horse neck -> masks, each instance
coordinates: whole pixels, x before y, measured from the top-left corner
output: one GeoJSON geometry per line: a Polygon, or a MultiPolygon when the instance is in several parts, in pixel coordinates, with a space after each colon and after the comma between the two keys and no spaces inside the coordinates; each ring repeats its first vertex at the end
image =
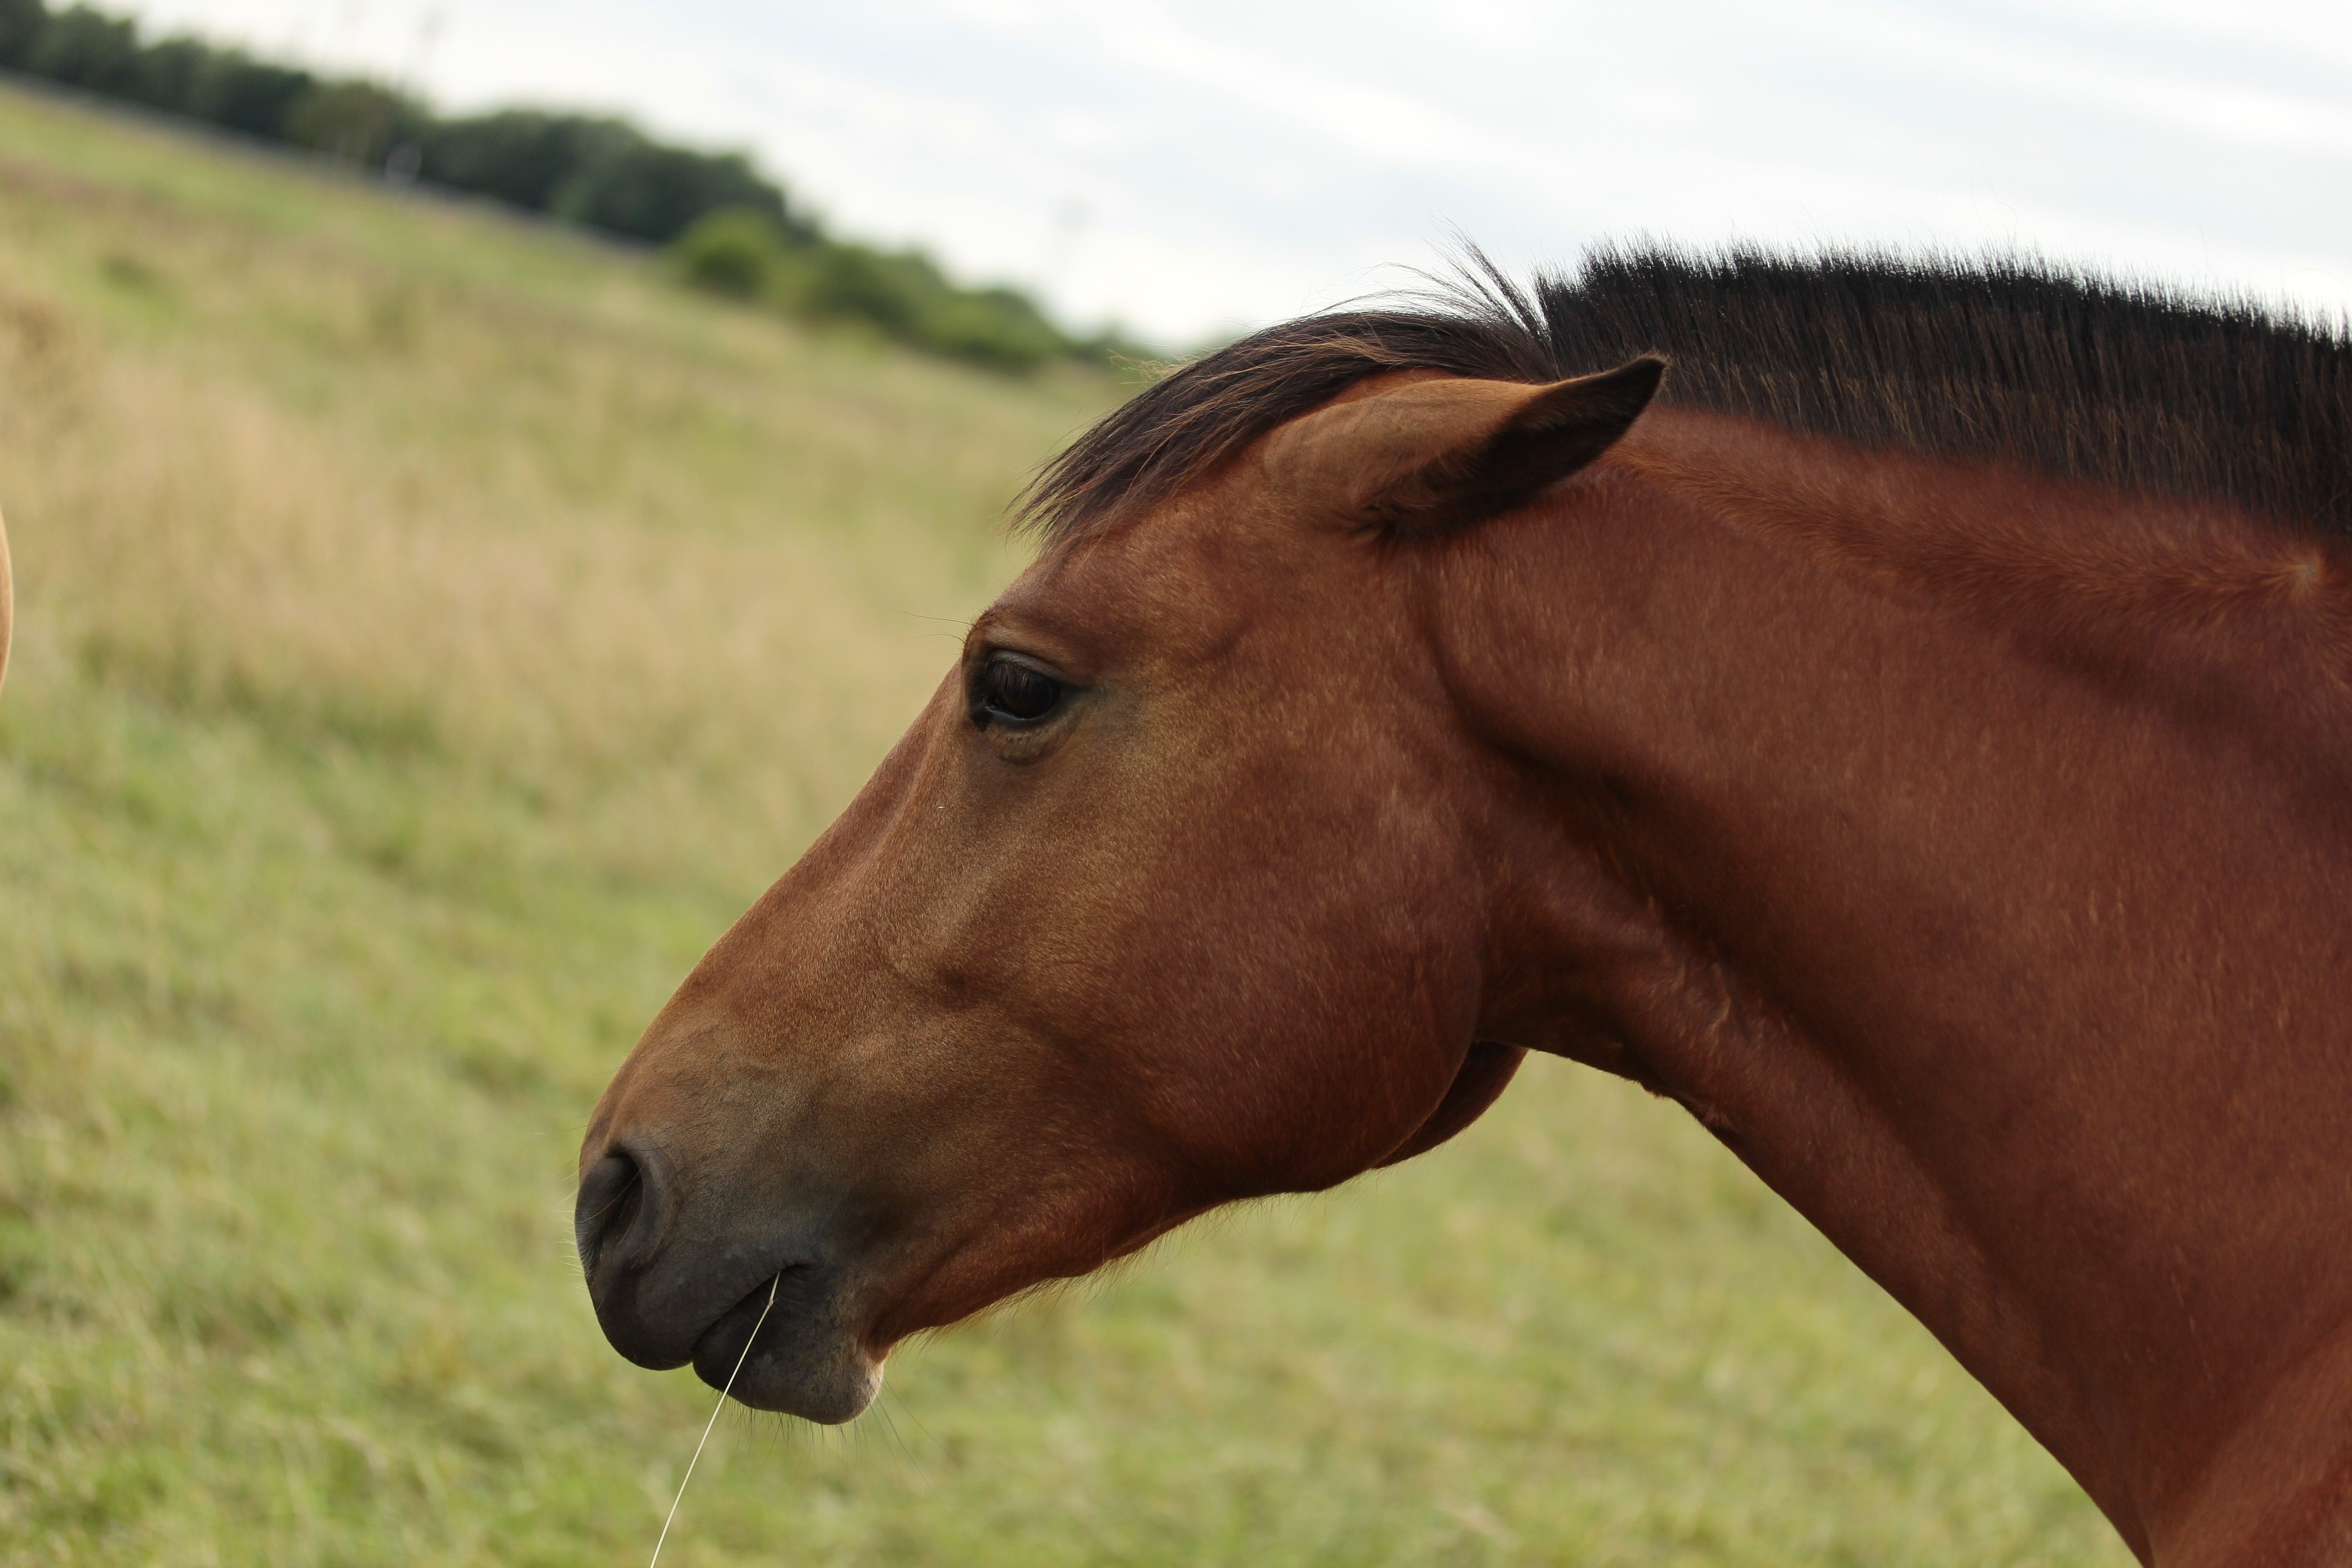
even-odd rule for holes
{"type": "Polygon", "coordinates": [[[2305,539],[2034,479],[1851,450],[1710,416],[1654,414],[1639,440],[1588,481],[1454,543],[1431,570],[1438,658],[1496,787],[1485,843],[1494,913],[1486,1033],[1620,1071],[1680,1100],[1934,1331],[2067,1466],[2142,1555],[2185,1563],[2236,1547],[2230,1521],[2317,1510],[2352,1471],[2330,1393],[2352,1397],[2352,1142],[2344,1134],[2352,988],[2343,919],[2352,893],[2343,564],[2305,539]]]}

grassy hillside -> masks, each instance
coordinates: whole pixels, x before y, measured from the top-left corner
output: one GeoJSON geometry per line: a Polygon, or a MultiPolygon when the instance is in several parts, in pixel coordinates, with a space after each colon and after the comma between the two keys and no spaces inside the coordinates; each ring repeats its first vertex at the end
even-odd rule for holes
{"type": "MultiPolygon", "coordinates": [[[[709,1404],[698,1383],[631,1369],[602,1344],[568,1252],[569,1176],[579,1129],[604,1079],[687,964],[845,800],[952,657],[956,627],[1014,566],[993,520],[1025,469],[1117,392],[1085,375],[1013,385],[688,298],[641,262],[485,213],[413,201],[0,91],[0,489],[20,573],[19,657],[0,702],[0,1561],[124,1565],[641,1563],[709,1404]]],[[[1456,1146],[1328,1199],[1272,1205],[1195,1228],[1104,1286],[996,1317],[900,1354],[877,1412],[839,1434],[736,1412],[721,1423],[664,1561],[683,1564],[2111,1563],[2126,1561],[2077,1491],[1936,1346],[1676,1112],[1599,1077],[1545,1061],[1456,1146]]]]}

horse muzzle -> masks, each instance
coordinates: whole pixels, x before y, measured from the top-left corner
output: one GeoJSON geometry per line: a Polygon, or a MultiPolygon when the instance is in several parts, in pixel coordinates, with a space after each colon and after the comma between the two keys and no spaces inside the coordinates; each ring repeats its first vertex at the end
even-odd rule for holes
{"type": "Polygon", "coordinates": [[[855,1308],[856,1276],[814,1214],[764,1213],[752,1223],[733,1226],[720,1205],[692,1203],[668,1163],[651,1149],[614,1145],[585,1169],[575,1206],[575,1237],[600,1326],[616,1351],[637,1364],[659,1371],[691,1363],[703,1381],[747,1405],[831,1425],[847,1421],[865,1410],[881,1384],[881,1359],[867,1350],[855,1308]]]}

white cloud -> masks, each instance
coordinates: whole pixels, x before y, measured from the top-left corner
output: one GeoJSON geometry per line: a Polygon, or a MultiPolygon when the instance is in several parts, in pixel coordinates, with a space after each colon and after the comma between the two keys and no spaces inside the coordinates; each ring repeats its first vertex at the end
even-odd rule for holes
{"type": "MultiPolygon", "coordinates": [[[[2352,26],[2336,5],[2162,0],[2059,0],[2016,5],[1884,0],[1666,0],[1643,6],[1558,0],[1357,1],[1345,8],[1286,0],[865,0],[853,5],[719,0],[446,0],[446,25],[425,69],[436,95],[468,106],[518,98],[620,108],[670,133],[746,145],[845,231],[927,245],[961,272],[1037,284],[1079,320],[1115,317],[1171,342],[1280,316],[1381,284],[1382,263],[1423,263],[1452,225],[1516,264],[1566,263],[1594,236],[1643,233],[1687,240],[2025,247],[2110,267],[2341,310],[2352,295],[2352,26]]],[[[394,73],[411,68],[426,5],[404,0],[152,0],[144,12],[394,73]]]]}

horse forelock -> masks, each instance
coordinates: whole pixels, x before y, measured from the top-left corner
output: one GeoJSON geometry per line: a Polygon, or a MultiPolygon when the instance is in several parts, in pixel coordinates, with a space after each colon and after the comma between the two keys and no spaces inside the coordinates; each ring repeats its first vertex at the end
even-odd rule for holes
{"type": "Polygon", "coordinates": [[[1606,369],[1648,353],[1672,362],[1660,404],[1746,416],[1871,447],[2012,463],[2057,477],[2227,505],[2303,531],[2352,534],[2352,343],[2342,326],[2284,313],[2244,298],[2200,300],[2160,283],[2098,279],[2030,259],[1836,254],[1802,258],[1747,248],[1705,253],[1649,247],[1598,248],[1573,275],[1542,275],[1522,287],[1473,249],[1456,275],[1383,307],[1337,310],[1270,327],[1179,367],[1096,425],[1042,469],[1019,503],[1022,522],[1053,543],[1074,539],[1187,489],[1267,432],[1371,374],[1409,368],[1496,380],[1543,382],[1606,369]]]}

